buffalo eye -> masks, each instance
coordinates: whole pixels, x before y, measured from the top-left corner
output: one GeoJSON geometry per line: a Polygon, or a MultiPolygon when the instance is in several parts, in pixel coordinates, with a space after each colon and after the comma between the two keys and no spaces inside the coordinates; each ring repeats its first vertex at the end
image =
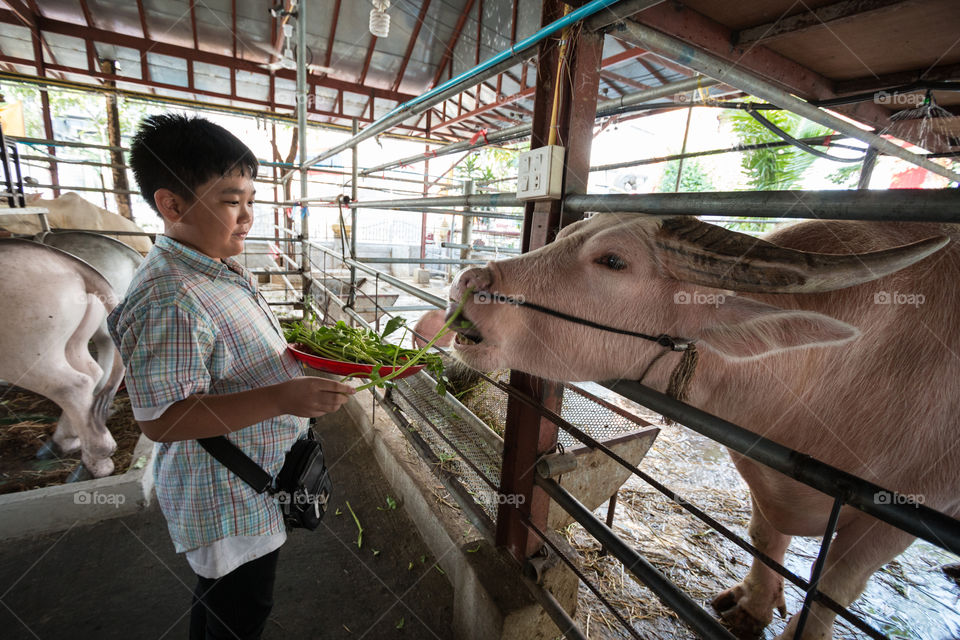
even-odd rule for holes
{"type": "Polygon", "coordinates": [[[619,271],[627,268],[627,262],[620,257],[614,254],[606,254],[596,260],[596,263],[604,266],[612,270],[619,271]]]}

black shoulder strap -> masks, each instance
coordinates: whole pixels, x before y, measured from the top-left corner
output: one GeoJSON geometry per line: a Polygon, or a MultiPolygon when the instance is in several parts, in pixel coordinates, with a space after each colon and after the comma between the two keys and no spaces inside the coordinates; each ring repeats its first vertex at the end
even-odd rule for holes
{"type": "Polygon", "coordinates": [[[262,493],[270,488],[273,478],[240,449],[224,436],[217,436],[208,438],[197,439],[198,443],[212,456],[254,489],[258,493],[262,493]]]}

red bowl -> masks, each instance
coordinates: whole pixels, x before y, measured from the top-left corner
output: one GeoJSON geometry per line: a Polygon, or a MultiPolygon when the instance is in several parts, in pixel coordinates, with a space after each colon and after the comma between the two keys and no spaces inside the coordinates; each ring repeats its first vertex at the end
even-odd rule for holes
{"type": "MultiPolygon", "coordinates": [[[[288,344],[288,350],[294,358],[312,368],[317,370],[344,376],[352,374],[356,377],[369,378],[374,368],[374,365],[345,362],[326,358],[307,353],[300,344],[288,344]]],[[[394,379],[404,378],[418,372],[424,368],[425,364],[417,364],[406,369],[394,379]]],[[[379,375],[385,377],[401,367],[380,366],[379,375]]]]}

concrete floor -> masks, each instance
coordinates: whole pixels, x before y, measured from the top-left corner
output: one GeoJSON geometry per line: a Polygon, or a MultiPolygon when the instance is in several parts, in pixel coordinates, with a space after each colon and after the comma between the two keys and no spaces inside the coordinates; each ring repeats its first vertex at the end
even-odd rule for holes
{"type": "MultiPolygon", "coordinates": [[[[333,505],[317,532],[293,531],[280,553],[274,610],[263,639],[392,638],[451,639],[453,590],[401,506],[390,510],[386,498],[391,492],[362,437],[350,422],[330,417],[320,425],[335,484],[333,505]],[[357,528],[345,505],[348,499],[363,527],[363,546],[357,549],[357,528]]],[[[137,514],[41,536],[8,541],[0,547],[0,638],[8,639],[132,639],[187,638],[190,597],[196,580],[184,558],[174,554],[162,515],[155,506],[137,514]]]]}

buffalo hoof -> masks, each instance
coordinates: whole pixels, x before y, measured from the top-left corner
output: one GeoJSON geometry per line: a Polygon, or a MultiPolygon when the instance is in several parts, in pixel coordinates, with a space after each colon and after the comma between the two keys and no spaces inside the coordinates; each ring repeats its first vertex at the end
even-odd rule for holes
{"type": "Polygon", "coordinates": [[[942,571],[950,578],[959,584],[960,584],[960,563],[955,563],[941,566],[942,571]]]}
{"type": "Polygon", "coordinates": [[[42,460],[51,460],[60,458],[63,454],[59,447],[52,440],[48,440],[36,451],[36,458],[42,460]]]}
{"type": "Polygon", "coordinates": [[[73,483],[93,479],[94,475],[89,471],[85,465],[81,463],[67,476],[66,481],[68,483],[73,483]]]}
{"type": "Polygon", "coordinates": [[[741,640],[751,640],[763,637],[763,632],[770,620],[764,621],[759,619],[744,609],[739,603],[743,595],[743,588],[739,585],[721,593],[712,600],[711,605],[718,613],[730,630],[741,640]]]}

